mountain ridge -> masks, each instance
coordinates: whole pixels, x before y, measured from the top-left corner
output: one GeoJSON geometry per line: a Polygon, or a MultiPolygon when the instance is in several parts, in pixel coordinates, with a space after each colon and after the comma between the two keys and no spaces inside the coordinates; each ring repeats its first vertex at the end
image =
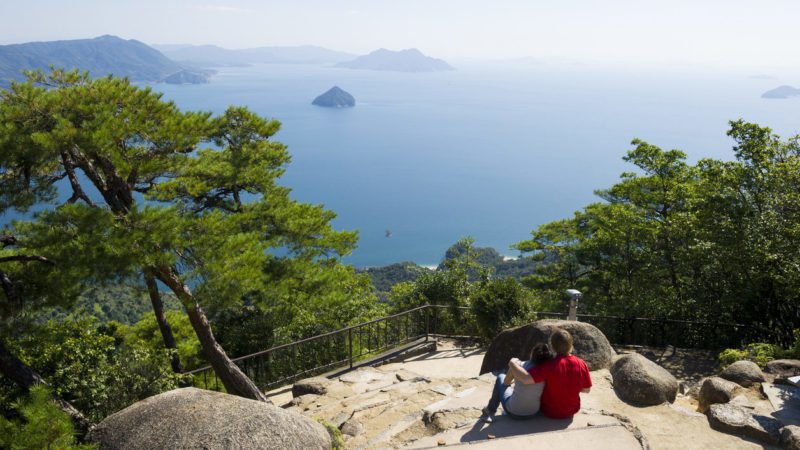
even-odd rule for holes
{"type": "Polygon", "coordinates": [[[336,67],[353,69],[387,71],[412,72],[421,72],[450,71],[455,69],[442,59],[433,58],[424,54],[416,48],[412,48],[396,51],[380,48],[366,55],[359,56],[351,61],[338,63],[336,67]]]}
{"type": "MultiPolygon", "coordinates": [[[[127,77],[133,81],[157,82],[164,81],[171,76],[187,70],[187,68],[170,59],[157,50],[137,40],[127,40],[111,35],[103,35],[95,38],[71,40],[43,41],[4,45],[0,45],[0,86],[7,86],[12,81],[21,81],[25,79],[23,70],[38,70],[49,71],[50,66],[72,70],[88,71],[92,77],[111,75],[122,77],[127,77]]],[[[207,80],[208,73],[201,73],[194,74],[207,80]]]]}

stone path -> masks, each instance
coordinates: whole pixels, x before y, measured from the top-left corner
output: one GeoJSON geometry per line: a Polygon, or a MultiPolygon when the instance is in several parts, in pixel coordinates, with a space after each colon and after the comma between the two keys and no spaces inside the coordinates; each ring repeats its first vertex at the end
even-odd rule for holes
{"type": "MultiPolygon", "coordinates": [[[[493,424],[481,423],[478,418],[490,395],[493,383],[492,375],[476,376],[484,354],[481,350],[441,346],[439,351],[410,358],[402,363],[389,364],[375,368],[367,367],[345,374],[331,382],[325,395],[306,395],[293,399],[289,390],[270,392],[273,401],[307,415],[325,420],[343,430],[347,449],[430,448],[442,445],[473,449],[528,448],[539,446],[546,448],[638,449],[645,448],[682,450],[716,448],[764,449],[768,447],[711,429],[705,416],[696,412],[696,405],[687,397],[679,396],[675,403],[642,408],[629,405],[619,400],[611,385],[611,376],[607,370],[592,372],[594,386],[590,394],[582,396],[583,410],[570,421],[559,421],[538,417],[524,422],[498,416],[493,424]]],[[[772,407],[765,399],[758,408],[772,407]]]]}

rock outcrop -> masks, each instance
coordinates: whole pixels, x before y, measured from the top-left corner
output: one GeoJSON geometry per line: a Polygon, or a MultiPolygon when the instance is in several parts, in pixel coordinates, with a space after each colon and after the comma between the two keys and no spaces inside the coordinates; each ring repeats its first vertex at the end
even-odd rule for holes
{"type": "Polygon", "coordinates": [[[673,403],[676,397],[678,388],[678,380],[662,367],[637,353],[631,353],[619,357],[612,366],[610,370],[612,376],[614,389],[617,394],[622,400],[632,404],[643,406],[658,405],[666,402],[673,403]]]}
{"type": "Polygon", "coordinates": [[[752,413],[738,406],[729,404],[715,404],[710,406],[707,414],[710,426],[719,431],[737,435],[750,437],[772,445],[776,445],[780,443],[781,438],[780,434],[781,424],[777,419],[752,413]]]}
{"type": "Polygon", "coordinates": [[[742,388],[737,384],[719,377],[710,377],[703,380],[701,386],[698,396],[699,407],[701,411],[705,411],[711,404],[729,403],[742,388]]]}
{"type": "Polygon", "coordinates": [[[296,382],[292,387],[292,391],[293,397],[297,397],[308,394],[323,395],[327,393],[328,387],[332,381],[324,377],[313,377],[296,382]]]}
{"type": "Polygon", "coordinates": [[[776,376],[785,378],[800,375],[800,360],[792,359],[782,359],[770,361],[766,364],[765,371],[776,376]]]}
{"type": "Polygon", "coordinates": [[[732,381],[744,387],[748,387],[757,382],[764,382],[765,378],[763,373],[756,363],[749,361],[743,360],[741,361],[737,361],[727,367],[720,373],[720,377],[730,381],[732,381]]]}
{"type": "Polygon", "coordinates": [[[331,449],[331,439],[326,429],[318,423],[304,416],[287,411],[270,404],[221,393],[193,388],[182,388],[160,394],[136,403],[106,418],[90,432],[89,440],[98,445],[100,449],[133,449],[188,448],[219,449],[242,448],[326,449],[331,449]]]}
{"type": "Polygon", "coordinates": [[[503,370],[507,368],[508,362],[513,356],[524,360],[528,359],[531,349],[538,343],[549,343],[550,335],[555,328],[561,328],[569,332],[573,336],[574,353],[585,361],[591,371],[609,368],[616,353],[603,333],[591,324],[573,321],[553,320],[541,320],[530,324],[506,330],[500,333],[492,342],[484,357],[480,371],[481,374],[497,370],[503,370]]]}
{"type": "Polygon", "coordinates": [[[800,450],[800,426],[791,425],[784,427],[781,431],[781,443],[784,448],[791,450],[800,450]]]}

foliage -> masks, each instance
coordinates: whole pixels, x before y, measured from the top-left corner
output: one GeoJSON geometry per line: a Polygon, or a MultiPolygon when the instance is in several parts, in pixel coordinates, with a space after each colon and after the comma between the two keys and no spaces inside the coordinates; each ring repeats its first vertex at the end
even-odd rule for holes
{"type": "Polygon", "coordinates": [[[369,275],[373,285],[378,292],[389,292],[393,285],[404,282],[415,281],[421,274],[425,273],[426,269],[412,262],[407,261],[383,266],[364,269],[363,272],[369,275]]]}
{"type": "Polygon", "coordinates": [[[543,225],[533,231],[531,239],[516,244],[516,248],[544,261],[524,283],[554,305],[565,288],[576,288],[584,292],[584,311],[590,313],[647,317],[684,318],[713,322],[744,323],[763,338],[789,344],[792,330],[800,325],[797,294],[800,289],[800,147],[798,137],[783,141],[768,128],[740,121],[731,122],[729,134],[734,140],[735,162],[704,159],[693,165],[686,163],[686,155],[678,150],[664,150],[637,139],[624,159],[636,166],[637,172],[623,173],[619,183],[597,193],[605,202],[588,205],[572,217],[543,225]]]}
{"type": "Polygon", "coordinates": [[[337,427],[321,418],[316,418],[315,420],[326,428],[331,438],[332,450],[344,450],[346,447],[344,439],[341,430],[337,427]]]}
{"type": "Polygon", "coordinates": [[[489,342],[504,329],[513,326],[520,320],[528,317],[531,309],[531,295],[512,277],[490,280],[485,283],[476,291],[471,300],[471,309],[477,323],[480,336],[489,342]]]}
{"type": "Polygon", "coordinates": [[[88,445],[77,445],[71,420],[67,414],[61,411],[50,398],[50,394],[44,386],[36,386],[31,389],[29,394],[14,403],[14,407],[21,417],[17,420],[10,421],[0,416],[0,447],[13,450],[64,449],[90,449],[96,447],[88,445]]]}
{"type": "Polygon", "coordinates": [[[773,344],[759,343],[753,343],[748,345],[743,349],[726,349],[719,354],[719,359],[720,367],[724,368],[737,361],[742,360],[748,360],[754,362],[764,369],[767,362],[782,356],[783,350],[778,346],[773,344]]]}
{"type": "Polygon", "coordinates": [[[734,362],[741,360],[747,360],[752,361],[764,368],[768,362],[777,359],[796,359],[800,358],[800,329],[794,331],[795,341],[789,348],[784,349],[777,345],[765,343],[752,343],[747,345],[741,349],[735,349],[731,348],[723,350],[719,355],[718,359],[722,368],[726,367],[734,362]]]}
{"type": "MultiPolygon", "coordinates": [[[[178,354],[184,370],[192,370],[205,364],[200,343],[186,315],[178,311],[165,311],[165,315],[176,341],[178,354]]],[[[125,345],[132,347],[145,347],[157,352],[164,347],[164,342],[154,315],[153,311],[143,314],[140,320],[131,326],[120,326],[119,331],[123,337],[125,345]]]]}
{"type": "Polygon", "coordinates": [[[130,339],[126,342],[116,324],[99,325],[95,319],[82,318],[62,322],[50,321],[13,341],[17,355],[32,367],[36,369],[52,388],[55,394],[70,402],[89,419],[95,422],[139,400],[176,387],[179,377],[172,373],[166,351],[153,349],[144,342],[130,339]]]}
{"type": "MultiPolygon", "coordinates": [[[[62,319],[84,315],[90,315],[98,319],[101,323],[116,322],[126,325],[132,325],[140,321],[146,313],[151,312],[150,316],[152,320],[152,305],[148,295],[142,283],[138,283],[133,280],[124,280],[118,283],[112,283],[101,285],[88,286],[77,298],[74,305],[70,308],[57,308],[52,310],[44,311],[37,316],[41,319],[62,319]]],[[[165,309],[179,312],[183,307],[171,292],[161,292],[161,296],[165,309]]]]}

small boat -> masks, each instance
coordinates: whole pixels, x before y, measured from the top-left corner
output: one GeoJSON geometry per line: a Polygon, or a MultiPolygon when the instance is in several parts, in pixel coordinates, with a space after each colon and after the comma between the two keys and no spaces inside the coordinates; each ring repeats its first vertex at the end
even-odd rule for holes
{"type": "Polygon", "coordinates": [[[392,236],[392,231],[387,229],[385,232],[385,237],[387,238],[391,238],[392,236]]]}

